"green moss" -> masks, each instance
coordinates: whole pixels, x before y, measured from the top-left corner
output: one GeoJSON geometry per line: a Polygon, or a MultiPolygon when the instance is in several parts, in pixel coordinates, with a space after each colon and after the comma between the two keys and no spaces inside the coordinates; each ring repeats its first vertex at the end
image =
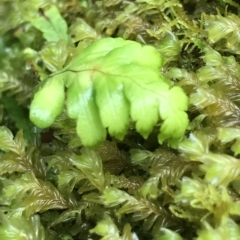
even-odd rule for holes
{"type": "Polygon", "coordinates": [[[155,239],[210,239],[239,239],[240,186],[239,141],[240,113],[240,43],[239,34],[240,28],[239,5],[232,1],[219,0],[215,1],[143,0],[121,1],[116,0],[94,1],[70,1],[30,0],[26,5],[25,1],[8,1],[0,4],[0,122],[0,239],[110,239],[155,239]],[[39,129],[31,123],[30,119],[39,127],[48,129],[39,129]]]}

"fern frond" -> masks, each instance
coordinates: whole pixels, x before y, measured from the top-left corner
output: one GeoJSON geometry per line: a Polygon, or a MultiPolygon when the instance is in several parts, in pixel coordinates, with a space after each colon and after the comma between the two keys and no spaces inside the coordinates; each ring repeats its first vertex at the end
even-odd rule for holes
{"type": "Polygon", "coordinates": [[[85,49],[66,66],[63,70],[52,75],[35,95],[30,108],[30,119],[42,129],[51,125],[62,111],[64,106],[64,85],[68,88],[67,93],[67,104],[69,117],[77,120],[77,132],[85,146],[93,146],[103,141],[106,137],[106,127],[112,136],[122,139],[125,135],[130,123],[130,116],[136,123],[136,129],[146,138],[150,133],[160,118],[163,121],[158,138],[160,143],[167,139],[172,146],[179,141],[188,125],[188,119],[185,112],[188,106],[188,100],[182,89],[176,86],[172,86],[171,82],[163,76],[159,74],[159,68],[162,64],[162,59],[154,48],[147,46],[143,47],[138,43],[121,39],[114,39],[106,38],[98,41],[85,49]],[[148,62],[142,59],[143,55],[148,58],[148,62]]]}
{"type": "Polygon", "coordinates": [[[204,49],[204,56],[202,57],[206,65],[198,69],[196,73],[189,72],[184,69],[173,68],[169,70],[166,75],[171,78],[178,78],[179,80],[178,85],[184,87],[185,91],[190,94],[190,101],[203,116],[212,124],[219,127],[234,127],[239,126],[239,122],[240,112],[239,107],[240,93],[239,95],[240,87],[240,80],[238,72],[240,71],[240,66],[233,56],[229,57],[224,57],[218,52],[208,47],[204,49]]]}
{"type": "Polygon", "coordinates": [[[240,178],[240,163],[239,159],[234,158],[228,155],[220,154],[212,154],[210,153],[208,154],[202,158],[202,162],[204,162],[204,165],[202,165],[202,169],[206,172],[205,179],[215,185],[217,185],[221,184],[226,186],[231,182],[235,180],[239,180],[240,178]]]}

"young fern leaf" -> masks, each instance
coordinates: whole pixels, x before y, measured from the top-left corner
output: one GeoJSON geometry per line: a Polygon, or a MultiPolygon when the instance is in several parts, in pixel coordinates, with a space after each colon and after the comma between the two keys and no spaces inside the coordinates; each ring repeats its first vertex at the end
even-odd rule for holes
{"type": "Polygon", "coordinates": [[[34,96],[34,98],[31,104],[30,114],[30,118],[32,122],[34,122],[37,126],[41,128],[45,128],[51,126],[58,115],[63,111],[64,103],[64,84],[61,75],[57,75],[47,81],[42,87],[34,96]],[[47,108],[46,106],[46,102],[48,106],[47,108]]]}
{"type": "Polygon", "coordinates": [[[61,113],[63,106],[64,93],[62,81],[67,88],[67,110],[70,118],[76,119],[77,123],[77,132],[84,146],[93,146],[98,144],[106,138],[106,127],[111,135],[122,140],[126,133],[130,123],[130,118],[136,122],[136,129],[146,139],[160,118],[162,123],[158,137],[161,144],[164,140],[169,140],[169,143],[174,145],[183,135],[188,125],[188,118],[186,112],[188,105],[188,98],[180,87],[172,86],[171,82],[159,73],[159,68],[162,67],[162,59],[156,49],[150,46],[146,46],[142,47],[139,43],[118,38],[117,39],[105,38],[94,43],[85,49],[77,56],[62,70],[51,75],[43,86],[35,95],[30,108],[30,115],[31,119],[37,126],[42,128],[49,127],[54,121],[57,116],[61,113]]]}

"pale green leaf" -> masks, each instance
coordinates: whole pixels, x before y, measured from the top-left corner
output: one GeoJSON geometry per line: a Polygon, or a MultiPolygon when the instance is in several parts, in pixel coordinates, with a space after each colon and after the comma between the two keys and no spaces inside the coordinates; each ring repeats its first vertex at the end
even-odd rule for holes
{"type": "MultiPolygon", "coordinates": [[[[137,131],[146,139],[158,121],[162,119],[162,125],[160,129],[159,142],[161,143],[167,139],[173,147],[181,139],[188,125],[188,118],[185,112],[188,107],[188,98],[180,87],[175,86],[159,72],[162,65],[162,60],[161,56],[156,49],[150,46],[142,46],[138,43],[120,38],[106,38],[98,41],[86,48],[77,56],[62,70],[52,75],[47,81],[52,81],[57,75],[59,79],[61,75],[67,89],[67,101],[68,115],[77,120],[77,132],[84,146],[93,146],[98,144],[106,138],[106,127],[111,135],[119,139],[123,139],[127,131],[131,119],[136,122],[137,131]]],[[[40,125],[48,127],[54,120],[57,115],[55,110],[51,120],[40,125]]],[[[38,109],[39,107],[35,103],[31,105],[31,109],[38,109]]],[[[31,119],[35,122],[39,121],[39,125],[43,119],[31,119]]]]}
{"type": "Polygon", "coordinates": [[[108,53],[116,48],[121,47],[130,43],[131,43],[131,41],[127,41],[123,39],[119,38],[117,40],[112,38],[104,38],[100,40],[95,42],[86,48],[78,55],[74,58],[71,61],[63,70],[80,71],[84,69],[85,68],[86,70],[87,63],[91,63],[95,61],[99,58],[106,55],[108,53]]]}
{"type": "Polygon", "coordinates": [[[127,100],[123,94],[123,84],[120,84],[114,76],[108,76],[102,75],[95,83],[95,87],[97,92],[96,99],[97,105],[99,106],[100,116],[104,127],[108,129],[109,133],[114,136],[122,140],[126,133],[129,126],[129,104],[127,100]]]}
{"type": "Polygon", "coordinates": [[[85,72],[80,72],[78,75],[79,79],[75,80],[69,88],[67,92],[68,96],[67,101],[68,111],[68,115],[72,118],[77,118],[77,132],[82,142],[86,146],[93,146],[98,144],[102,142],[106,137],[106,131],[102,123],[100,118],[98,109],[93,97],[93,91],[91,79],[89,79],[89,75],[85,72]]]}
{"type": "Polygon", "coordinates": [[[179,140],[184,133],[188,125],[188,119],[187,114],[183,111],[187,110],[188,102],[188,101],[187,97],[183,97],[184,93],[182,89],[178,87],[173,87],[169,91],[163,92],[160,96],[160,104],[159,109],[161,118],[164,120],[163,126],[162,124],[161,129],[159,136],[159,141],[161,142],[165,140],[171,138],[174,143],[174,139],[179,140]]]}
{"type": "Polygon", "coordinates": [[[41,89],[36,92],[32,101],[30,108],[30,118],[35,124],[37,126],[40,128],[45,128],[50,126],[54,121],[57,116],[62,112],[64,105],[64,99],[65,95],[64,90],[64,85],[63,80],[61,75],[56,75],[44,83],[41,89]]]}

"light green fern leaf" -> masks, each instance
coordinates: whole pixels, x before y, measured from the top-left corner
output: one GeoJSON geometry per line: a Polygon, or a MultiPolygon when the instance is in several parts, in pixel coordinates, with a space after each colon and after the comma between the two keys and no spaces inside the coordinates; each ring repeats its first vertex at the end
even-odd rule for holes
{"type": "Polygon", "coordinates": [[[69,117],[77,120],[77,132],[84,146],[93,146],[103,141],[106,137],[106,129],[113,136],[119,139],[123,139],[128,129],[131,120],[135,121],[137,131],[146,139],[158,121],[162,120],[159,137],[159,142],[161,143],[166,140],[173,144],[182,137],[188,125],[188,118],[186,112],[188,105],[188,98],[180,87],[175,86],[159,72],[162,65],[162,58],[155,48],[148,46],[142,46],[138,43],[119,38],[115,39],[109,38],[105,38],[94,43],[85,49],[68,64],[64,69],[51,75],[44,85],[35,95],[30,110],[31,119],[37,126],[42,128],[50,126],[54,120],[60,113],[63,106],[63,92],[61,80],[67,88],[67,108],[69,117]],[[47,85],[51,86],[56,85],[56,88],[50,90],[47,85]],[[59,92],[57,89],[59,84],[59,92]]]}

